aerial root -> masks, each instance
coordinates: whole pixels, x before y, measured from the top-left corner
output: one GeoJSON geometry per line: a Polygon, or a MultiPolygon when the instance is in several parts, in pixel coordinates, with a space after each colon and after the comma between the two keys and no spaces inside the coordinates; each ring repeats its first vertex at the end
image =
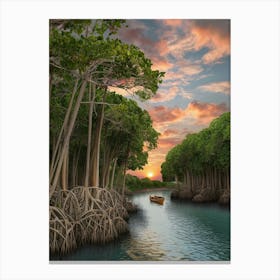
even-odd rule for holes
{"type": "Polygon", "coordinates": [[[50,202],[50,209],[49,220],[50,226],[49,230],[50,234],[49,243],[51,253],[65,254],[83,244],[88,243],[104,243],[116,239],[122,233],[126,232],[128,228],[126,220],[128,215],[124,202],[120,194],[113,190],[95,187],[81,187],[80,186],[67,191],[62,190],[55,193],[50,202]]]}

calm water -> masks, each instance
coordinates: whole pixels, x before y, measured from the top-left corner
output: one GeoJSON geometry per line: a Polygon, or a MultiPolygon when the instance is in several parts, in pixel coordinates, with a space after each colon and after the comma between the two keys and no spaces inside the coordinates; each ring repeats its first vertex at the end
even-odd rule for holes
{"type": "MultiPolygon", "coordinates": [[[[222,208],[216,205],[205,205],[174,201],[170,201],[170,191],[158,191],[152,193],[154,194],[165,196],[165,202],[163,206],[149,202],[149,196],[151,193],[142,193],[136,194],[132,197],[132,201],[138,205],[140,209],[137,213],[132,215],[129,220],[129,233],[124,235],[118,240],[109,244],[97,246],[93,245],[83,247],[68,255],[63,257],[63,260],[106,260],[167,261],[177,261],[181,260],[194,261],[230,261],[230,214],[229,209],[222,208]]],[[[53,256],[53,260],[58,259],[53,256]]]]}

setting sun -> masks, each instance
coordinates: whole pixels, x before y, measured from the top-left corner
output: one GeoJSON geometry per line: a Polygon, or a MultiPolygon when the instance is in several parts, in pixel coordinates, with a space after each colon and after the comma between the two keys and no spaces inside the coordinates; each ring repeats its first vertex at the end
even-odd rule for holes
{"type": "Polygon", "coordinates": [[[147,174],[148,178],[152,178],[154,174],[152,173],[154,172],[148,172],[147,174]]]}

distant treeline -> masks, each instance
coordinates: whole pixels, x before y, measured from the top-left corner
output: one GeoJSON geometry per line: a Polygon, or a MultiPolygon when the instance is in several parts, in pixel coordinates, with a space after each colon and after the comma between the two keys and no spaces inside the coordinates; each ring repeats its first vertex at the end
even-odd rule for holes
{"type": "Polygon", "coordinates": [[[167,182],[163,182],[156,180],[152,180],[148,178],[143,178],[141,179],[135,176],[133,176],[129,174],[127,174],[126,179],[126,184],[127,188],[131,191],[139,190],[143,189],[167,187],[171,187],[174,186],[174,183],[167,182]]]}
{"type": "Polygon", "coordinates": [[[197,133],[187,135],[185,139],[178,145],[169,151],[166,157],[166,161],[161,166],[161,170],[163,181],[171,181],[175,180],[181,188],[178,195],[179,197],[191,199],[194,201],[212,201],[219,200],[220,202],[229,203],[230,183],[230,113],[227,112],[211,122],[210,126],[197,133]]]}

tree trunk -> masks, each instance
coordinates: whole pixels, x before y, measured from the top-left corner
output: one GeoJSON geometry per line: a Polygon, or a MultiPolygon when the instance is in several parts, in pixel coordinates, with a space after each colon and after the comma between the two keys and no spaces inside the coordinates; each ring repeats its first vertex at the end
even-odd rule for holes
{"type": "Polygon", "coordinates": [[[67,150],[64,156],[64,158],[62,168],[61,180],[62,184],[62,188],[65,192],[68,188],[68,175],[67,171],[68,159],[69,147],[67,147],[67,150]]]}
{"type": "Polygon", "coordinates": [[[176,174],[175,173],[175,178],[176,186],[179,190],[180,192],[180,187],[178,179],[178,175],[176,174]]]}
{"type": "Polygon", "coordinates": [[[108,166],[105,178],[105,182],[104,187],[107,188],[108,188],[110,181],[110,163],[109,166],[108,166]]]}
{"type": "Polygon", "coordinates": [[[49,73],[49,102],[51,98],[52,86],[52,75],[53,74],[49,73]]]}
{"type": "Polygon", "coordinates": [[[218,172],[218,185],[219,191],[222,187],[221,180],[221,173],[219,169],[218,172]]]}
{"type": "Polygon", "coordinates": [[[102,185],[104,188],[108,186],[109,184],[110,167],[112,160],[112,153],[111,151],[107,151],[105,155],[104,154],[104,159],[102,176],[103,176],[102,180],[103,184],[102,185]]]}
{"type": "Polygon", "coordinates": [[[112,190],[114,183],[115,171],[117,162],[117,158],[115,158],[113,162],[112,174],[111,177],[110,187],[112,190]]]}
{"type": "Polygon", "coordinates": [[[127,163],[126,161],[124,166],[123,173],[123,178],[122,193],[122,197],[124,198],[125,189],[126,185],[126,173],[127,163]]]}
{"type": "MultiPolygon", "coordinates": [[[[93,150],[92,163],[92,179],[91,177],[92,186],[97,187],[99,186],[99,169],[100,149],[100,145],[101,135],[104,117],[104,112],[105,104],[102,104],[101,107],[101,111],[99,115],[97,116],[97,120],[95,134],[93,150]]],[[[107,88],[103,96],[103,101],[104,103],[106,98],[107,92],[107,88]]]]}
{"type": "Polygon", "coordinates": [[[107,172],[108,173],[109,171],[111,159],[111,157],[110,146],[109,148],[106,142],[106,132],[107,134],[106,130],[108,129],[105,129],[104,133],[105,137],[105,141],[103,151],[103,162],[101,170],[101,176],[102,178],[101,185],[104,189],[106,185],[107,172]]]}
{"type": "Polygon", "coordinates": [[[75,83],[75,85],[72,94],[67,110],[62,127],[59,134],[55,147],[53,150],[51,163],[50,166],[50,179],[49,177],[50,182],[52,181],[56,167],[58,163],[58,158],[60,153],[58,153],[58,149],[61,143],[62,139],[63,131],[65,136],[66,133],[66,131],[65,133],[69,120],[71,111],[73,104],[74,97],[77,90],[79,80],[77,79],[75,83]]]}
{"type": "Polygon", "coordinates": [[[72,166],[71,177],[71,187],[74,187],[75,185],[75,165],[77,154],[76,150],[74,150],[72,158],[72,164],[71,168],[72,166]]]}
{"type": "Polygon", "coordinates": [[[230,191],[230,173],[228,169],[227,172],[227,190],[230,191]]]}
{"type": "Polygon", "coordinates": [[[185,189],[187,186],[186,174],[184,172],[183,175],[183,183],[185,189]]]}
{"type": "Polygon", "coordinates": [[[204,188],[205,186],[205,171],[203,171],[202,175],[201,188],[204,188]]]}
{"type": "Polygon", "coordinates": [[[76,161],[73,161],[73,186],[77,186],[78,184],[78,167],[80,155],[81,149],[81,145],[78,150],[78,153],[76,153],[75,160],[76,161]]]}
{"type": "Polygon", "coordinates": [[[50,198],[51,198],[56,188],[58,180],[61,170],[62,164],[66,151],[68,144],[69,146],[70,139],[79,110],[80,104],[84,95],[85,90],[87,82],[87,81],[86,77],[81,86],[77,100],[75,105],[74,108],[68,128],[66,132],[66,136],[63,142],[62,149],[60,157],[53,180],[50,187],[50,198]]]}
{"type": "Polygon", "coordinates": [[[89,186],[89,177],[90,163],[91,145],[92,126],[93,104],[95,96],[95,85],[93,85],[93,97],[91,97],[91,85],[90,83],[89,90],[89,101],[91,101],[89,109],[89,117],[88,134],[87,153],[86,164],[85,183],[84,182],[86,188],[87,187],[89,186]]]}

